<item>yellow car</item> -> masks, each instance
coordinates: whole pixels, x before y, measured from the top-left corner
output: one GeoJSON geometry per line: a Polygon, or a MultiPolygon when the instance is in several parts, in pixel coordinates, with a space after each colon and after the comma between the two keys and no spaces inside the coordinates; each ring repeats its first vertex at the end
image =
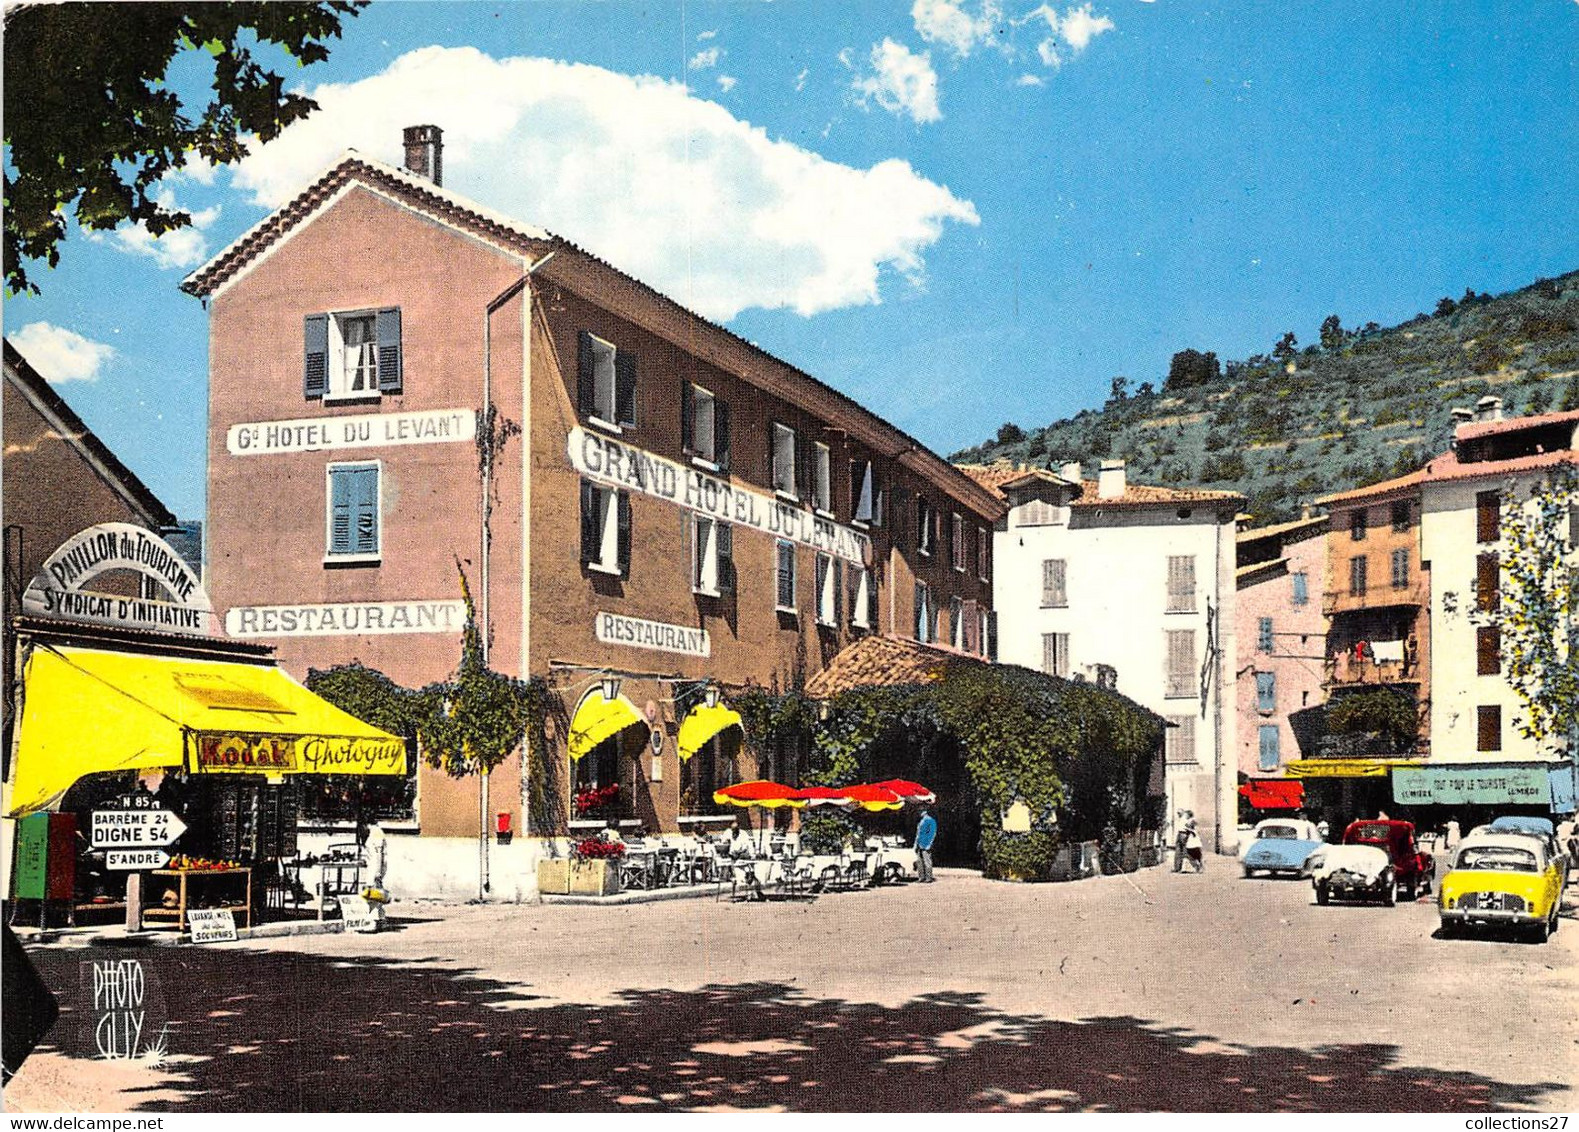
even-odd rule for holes
{"type": "Polygon", "coordinates": [[[1521,928],[1541,942],[1557,929],[1563,879],[1562,867],[1539,840],[1525,836],[1487,833],[1468,837],[1457,850],[1450,870],[1439,882],[1439,912],[1444,936],[1471,925],[1508,925],[1521,928]]]}

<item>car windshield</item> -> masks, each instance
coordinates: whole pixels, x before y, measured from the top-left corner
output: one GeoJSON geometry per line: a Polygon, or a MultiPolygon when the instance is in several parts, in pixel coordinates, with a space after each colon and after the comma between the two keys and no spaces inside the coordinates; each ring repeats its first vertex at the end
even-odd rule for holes
{"type": "Polygon", "coordinates": [[[1480,871],[1539,872],[1536,854],[1530,851],[1507,847],[1497,846],[1493,847],[1468,847],[1461,851],[1456,867],[1460,869],[1480,871]]]}
{"type": "Polygon", "coordinates": [[[1392,827],[1383,823],[1361,824],[1350,832],[1347,839],[1352,843],[1357,842],[1372,842],[1386,845],[1389,841],[1392,827]]]}
{"type": "Polygon", "coordinates": [[[1257,839],[1283,839],[1296,840],[1300,839],[1299,830],[1295,827],[1288,824],[1262,827],[1256,834],[1257,839]]]}

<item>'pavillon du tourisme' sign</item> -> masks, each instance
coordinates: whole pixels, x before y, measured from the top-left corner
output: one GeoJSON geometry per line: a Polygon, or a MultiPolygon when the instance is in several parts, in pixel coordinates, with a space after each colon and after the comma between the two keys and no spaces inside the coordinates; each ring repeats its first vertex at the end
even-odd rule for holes
{"type": "Polygon", "coordinates": [[[866,534],[813,514],[798,504],[782,501],[735,485],[695,469],[579,427],[569,430],[568,455],[572,465],[580,474],[595,482],[640,492],[718,520],[810,546],[851,562],[864,565],[870,554],[870,540],[866,534]]]}
{"type": "Polygon", "coordinates": [[[196,574],[169,544],[152,532],[128,523],[104,523],[85,529],[66,541],[48,558],[23,595],[23,608],[28,614],[70,620],[156,630],[203,634],[208,632],[212,606],[196,574]],[[103,593],[87,588],[88,582],[110,571],[129,571],[154,583],[170,600],[103,593]]]}

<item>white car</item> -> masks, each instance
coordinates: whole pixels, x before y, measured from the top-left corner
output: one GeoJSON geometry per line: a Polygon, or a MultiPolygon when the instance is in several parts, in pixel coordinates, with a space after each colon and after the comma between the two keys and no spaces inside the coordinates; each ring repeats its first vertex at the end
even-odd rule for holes
{"type": "Polygon", "coordinates": [[[1326,905],[1333,896],[1344,899],[1374,899],[1392,907],[1396,902],[1397,881],[1390,858],[1385,851],[1370,845],[1329,845],[1316,851],[1309,860],[1316,903],[1326,905]]]}

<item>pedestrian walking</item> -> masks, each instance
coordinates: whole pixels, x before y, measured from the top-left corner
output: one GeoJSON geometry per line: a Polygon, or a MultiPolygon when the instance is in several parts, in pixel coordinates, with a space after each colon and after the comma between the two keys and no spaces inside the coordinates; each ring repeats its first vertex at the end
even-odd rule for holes
{"type": "Polygon", "coordinates": [[[1193,819],[1188,822],[1185,833],[1184,847],[1187,856],[1196,873],[1204,873],[1203,844],[1193,819]]]}
{"type": "Polygon", "coordinates": [[[938,828],[936,820],[929,809],[923,809],[915,837],[915,847],[917,854],[918,879],[922,883],[932,883],[935,879],[933,873],[932,850],[938,828]]]}
{"type": "Polygon", "coordinates": [[[1444,831],[1444,838],[1445,848],[1450,851],[1458,845],[1461,835],[1460,824],[1456,818],[1447,822],[1444,831]]]}
{"type": "Polygon", "coordinates": [[[1188,810],[1182,810],[1176,815],[1177,829],[1174,848],[1175,854],[1173,871],[1177,873],[1182,871],[1187,855],[1186,847],[1189,831],[1193,824],[1193,812],[1188,810]]]}

